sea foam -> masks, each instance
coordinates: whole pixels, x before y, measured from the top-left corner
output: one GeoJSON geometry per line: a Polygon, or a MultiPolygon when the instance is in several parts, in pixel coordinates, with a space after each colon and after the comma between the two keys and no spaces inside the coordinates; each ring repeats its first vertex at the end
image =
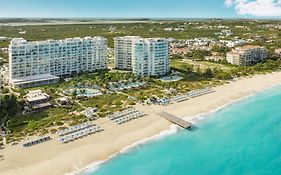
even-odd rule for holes
{"type": "Polygon", "coordinates": [[[106,160],[100,161],[96,161],[90,164],[84,168],[82,169],[76,170],[75,172],[64,174],[67,175],[77,175],[86,174],[90,172],[94,172],[98,170],[100,166],[110,161],[115,158],[121,154],[124,154],[135,149],[147,144],[148,143],[164,138],[171,135],[176,134],[179,130],[183,130],[181,128],[176,125],[172,124],[170,127],[170,129],[166,130],[163,131],[158,134],[151,137],[146,138],[136,142],[129,146],[124,147],[122,150],[112,155],[108,158],[106,160]]]}
{"type": "MultiPolygon", "coordinates": [[[[108,158],[105,160],[100,161],[96,161],[90,164],[84,168],[82,169],[76,170],[75,172],[64,174],[67,175],[83,175],[88,173],[92,173],[96,171],[104,164],[112,160],[118,156],[126,153],[142,146],[146,144],[177,133],[177,132],[182,129],[176,125],[172,124],[169,130],[167,130],[163,131],[158,134],[148,138],[146,138],[136,142],[129,146],[124,147],[122,150],[112,155],[108,158]]],[[[273,88],[276,86],[280,86],[280,83],[279,83],[263,89],[262,89],[258,91],[254,91],[248,95],[243,97],[236,100],[234,100],[206,113],[201,113],[197,115],[193,116],[185,116],[184,119],[185,120],[195,125],[197,123],[211,117],[216,113],[224,109],[229,106],[233,105],[251,97],[266,90],[273,88]]]]}
{"type": "Polygon", "coordinates": [[[230,101],[230,102],[223,105],[217,108],[206,113],[201,113],[194,116],[187,116],[183,117],[183,119],[193,124],[195,124],[201,121],[211,117],[216,113],[232,105],[234,105],[249,98],[267,90],[280,86],[281,86],[281,84],[280,83],[276,83],[278,84],[275,84],[266,88],[264,88],[258,91],[252,91],[250,94],[243,97],[239,98],[235,100],[230,101]]]}

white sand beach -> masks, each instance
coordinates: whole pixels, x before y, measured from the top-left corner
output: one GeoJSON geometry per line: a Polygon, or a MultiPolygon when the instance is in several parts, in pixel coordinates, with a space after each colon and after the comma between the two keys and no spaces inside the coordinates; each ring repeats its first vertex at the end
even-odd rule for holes
{"type": "Polygon", "coordinates": [[[262,75],[257,75],[250,78],[245,78],[214,88],[216,92],[196,98],[180,103],[174,104],[167,106],[147,106],[137,105],[136,108],[149,115],[144,117],[119,126],[105,119],[99,119],[96,123],[104,128],[106,131],[89,136],[68,144],[62,144],[58,142],[56,135],[52,135],[53,140],[28,148],[23,148],[21,144],[13,146],[8,146],[4,149],[0,149],[0,155],[3,155],[4,160],[0,160],[0,174],[3,175],[51,175],[61,175],[82,169],[93,162],[105,160],[114,153],[119,152],[123,148],[143,139],[148,138],[170,128],[171,123],[163,119],[155,114],[161,111],[166,111],[180,117],[194,116],[203,113],[207,113],[232,102],[254,93],[281,83],[281,72],[262,75]]]}

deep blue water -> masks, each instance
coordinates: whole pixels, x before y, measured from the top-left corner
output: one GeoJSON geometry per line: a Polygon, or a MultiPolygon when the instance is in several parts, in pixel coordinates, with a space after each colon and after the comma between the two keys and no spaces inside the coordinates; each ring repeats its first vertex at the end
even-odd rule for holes
{"type": "Polygon", "coordinates": [[[281,87],[279,86],[263,92],[239,102],[231,105],[213,114],[205,120],[198,123],[192,131],[186,131],[182,130],[175,134],[152,142],[139,147],[119,156],[104,164],[95,172],[87,173],[87,175],[109,175],[113,174],[128,175],[182,175],[186,174],[197,175],[281,175],[281,87]]]}

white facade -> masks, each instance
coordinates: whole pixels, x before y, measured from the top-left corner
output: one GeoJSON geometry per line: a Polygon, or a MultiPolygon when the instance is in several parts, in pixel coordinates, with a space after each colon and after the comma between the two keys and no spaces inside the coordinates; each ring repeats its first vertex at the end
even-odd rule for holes
{"type": "Polygon", "coordinates": [[[114,38],[114,44],[115,62],[115,68],[123,70],[132,70],[132,53],[133,41],[141,38],[137,36],[125,36],[123,37],[118,37],[114,38]]]}
{"type": "Polygon", "coordinates": [[[235,65],[250,66],[262,61],[268,57],[268,50],[263,47],[257,46],[253,46],[247,45],[249,46],[238,47],[232,50],[231,52],[227,53],[226,60],[227,58],[227,62],[235,65]]]}
{"type": "Polygon", "coordinates": [[[170,70],[169,49],[169,43],[167,39],[157,38],[153,39],[141,39],[134,42],[133,52],[132,57],[132,70],[135,75],[140,76],[159,76],[166,75],[170,70]]]}
{"type": "Polygon", "coordinates": [[[35,42],[28,42],[21,38],[12,40],[9,47],[9,61],[10,75],[9,73],[10,84],[15,87],[29,87],[57,82],[60,76],[69,75],[83,71],[87,71],[94,72],[92,71],[102,70],[107,68],[107,39],[100,37],[86,37],[84,38],[71,38],[63,40],[51,40],[35,42]],[[45,81],[47,77],[48,81],[45,81]]]}
{"type": "Polygon", "coordinates": [[[132,70],[133,73],[138,76],[161,76],[166,74],[170,71],[169,50],[169,40],[162,38],[153,38],[145,39],[138,37],[120,37],[115,39],[115,46],[117,46],[115,49],[115,54],[116,68],[123,69],[132,70]]]}

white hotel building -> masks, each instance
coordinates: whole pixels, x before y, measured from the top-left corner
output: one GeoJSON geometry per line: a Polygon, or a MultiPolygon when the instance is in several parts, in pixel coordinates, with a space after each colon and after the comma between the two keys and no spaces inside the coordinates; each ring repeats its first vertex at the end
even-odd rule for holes
{"type": "Polygon", "coordinates": [[[102,37],[86,37],[84,38],[71,38],[63,40],[52,40],[33,42],[28,42],[21,38],[13,39],[10,44],[9,49],[9,83],[14,87],[24,88],[55,83],[59,81],[60,77],[77,73],[87,71],[91,72],[101,70],[107,69],[107,39],[102,37]]]}
{"type": "Polygon", "coordinates": [[[119,37],[115,38],[115,67],[118,69],[128,70],[132,70],[133,73],[138,76],[159,76],[166,75],[170,71],[169,50],[169,40],[162,38],[149,38],[145,39],[137,36],[127,36],[123,37],[119,37]]]}
{"type": "Polygon", "coordinates": [[[132,70],[132,52],[133,42],[138,39],[140,39],[140,37],[136,36],[126,36],[122,37],[118,37],[114,38],[114,44],[115,62],[115,67],[122,70],[132,70]]]}

